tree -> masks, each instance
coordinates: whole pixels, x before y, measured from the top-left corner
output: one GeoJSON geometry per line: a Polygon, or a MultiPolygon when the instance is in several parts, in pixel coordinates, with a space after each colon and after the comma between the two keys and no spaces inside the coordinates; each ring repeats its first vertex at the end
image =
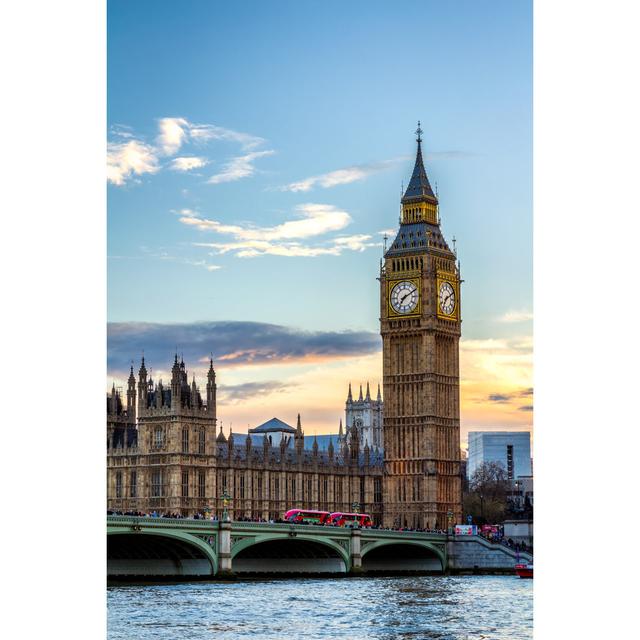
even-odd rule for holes
{"type": "Polygon", "coordinates": [[[504,519],[507,495],[509,490],[509,484],[504,466],[498,462],[485,462],[474,471],[469,483],[469,490],[464,497],[464,508],[466,513],[472,515],[475,521],[481,524],[486,523],[496,524],[504,519]]]}

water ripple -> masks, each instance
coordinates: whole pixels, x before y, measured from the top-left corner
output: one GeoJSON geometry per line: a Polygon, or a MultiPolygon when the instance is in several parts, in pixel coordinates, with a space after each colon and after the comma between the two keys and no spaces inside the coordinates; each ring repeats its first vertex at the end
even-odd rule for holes
{"type": "Polygon", "coordinates": [[[225,640],[248,638],[259,640],[346,638],[350,640],[528,640],[532,639],[532,582],[509,576],[430,576],[426,577],[335,579],[264,580],[229,582],[200,582],[184,584],[112,586],[108,590],[108,640],[182,639],[201,640],[215,638],[225,640]]]}

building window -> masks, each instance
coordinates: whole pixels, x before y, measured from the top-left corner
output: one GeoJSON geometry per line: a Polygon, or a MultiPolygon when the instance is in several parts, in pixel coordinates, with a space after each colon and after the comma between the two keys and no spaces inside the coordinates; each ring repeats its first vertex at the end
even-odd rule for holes
{"type": "Polygon", "coordinates": [[[245,498],[245,478],[244,473],[240,475],[240,498],[243,499],[245,498]]]}
{"type": "Polygon", "coordinates": [[[131,471],[130,476],[130,497],[134,498],[137,497],[137,471],[131,471]]]}
{"type": "Polygon", "coordinates": [[[374,503],[382,503],[382,482],[381,478],[376,477],[374,480],[374,503]]]}
{"type": "Polygon", "coordinates": [[[262,477],[258,477],[257,488],[257,494],[258,499],[262,499],[263,495],[263,481],[262,477]]]}
{"type": "Polygon", "coordinates": [[[204,427],[199,428],[198,437],[198,453],[200,454],[204,454],[205,452],[205,431],[204,427]]]}
{"type": "Polygon", "coordinates": [[[365,501],[365,478],[361,476],[360,481],[360,504],[362,509],[364,509],[365,501]]]}
{"type": "Polygon", "coordinates": [[[154,470],[152,474],[151,497],[159,497],[163,495],[162,476],[162,472],[159,470],[154,470]]]}
{"type": "Polygon", "coordinates": [[[164,444],[164,432],[162,427],[156,427],[154,434],[154,448],[159,449],[163,448],[164,444]]]}
{"type": "Polygon", "coordinates": [[[507,445],[507,475],[509,480],[513,480],[514,476],[514,470],[513,449],[513,445],[507,445]]]}
{"type": "Polygon", "coordinates": [[[187,471],[182,471],[182,497],[188,497],[189,495],[189,472],[187,471]]]}
{"type": "Polygon", "coordinates": [[[182,431],[182,453],[188,453],[189,451],[189,432],[188,428],[183,428],[182,431]]]}
{"type": "Polygon", "coordinates": [[[122,473],[123,472],[120,471],[116,472],[116,498],[121,498],[122,496],[122,473]]]}
{"type": "Polygon", "coordinates": [[[308,476],[307,483],[307,500],[308,502],[312,502],[312,478],[308,476]]]}
{"type": "Polygon", "coordinates": [[[275,490],[275,500],[279,500],[280,498],[280,487],[279,478],[276,478],[274,483],[275,487],[274,492],[275,490]]]}
{"type": "Polygon", "coordinates": [[[205,471],[203,470],[199,470],[198,473],[198,497],[200,498],[204,498],[205,496],[205,471]]]}
{"type": "Polygon", "coordinates": [[[296,501],[297,500],[296,489],[296,479],[292,477],[291,484],[291,494],[292,500],[296,501]]]}

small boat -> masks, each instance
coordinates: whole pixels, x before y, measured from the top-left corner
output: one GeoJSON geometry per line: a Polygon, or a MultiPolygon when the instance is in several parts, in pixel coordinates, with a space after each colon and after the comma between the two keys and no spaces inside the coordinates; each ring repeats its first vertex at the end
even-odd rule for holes
{"type": "Polygon", "coordinates": [[[533,564],[516,564],[514,568],[517,575],[521,578],[533,578],[533,564]]]}

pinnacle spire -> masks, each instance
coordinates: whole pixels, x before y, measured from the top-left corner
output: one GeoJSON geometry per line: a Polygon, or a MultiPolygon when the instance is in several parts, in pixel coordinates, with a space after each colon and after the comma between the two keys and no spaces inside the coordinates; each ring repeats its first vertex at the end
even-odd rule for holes
{"type": "Polygon", "coordinates": [[[342,438],[343,436],[343,427],[342,420],[340,417],[339,428],[339,437],[342,438]]]}
{"type": "Polygon", "coordinates": [[[369,383],[367,380],[366,391],[366,398],[364,398],[368,401],[371,399],[370,394],[370,388],[369,383]]]}
{"type": "Polygon", "coordinates": [[[380,402],[381,400],[381,394],[380,385],[378,382],[377,397],[377,401],[380,402]]]}
{"type": "Polygon", "coordinates": [[[436,204],[438,200],[431,187],[424,165],[421,146],[423,132],[420,126],[420,121],[418,121],[418,127],[416,131],[417,150],[415,163],[413,173],[407,188],[401,201],[403,204],[413,201],[428,200],[436,204]]]}
{"type": "Polygon", "coordinates": [[[358,401],[361,402],[363,401],[363,397],[362,386],[360,383],[359,397],[358,401]]]}
{"type": "Polygon", "coordinates": [[[351,382],[349,382],[349,388],[348,393],[347,402],[352,402],[352,395],[351,382]]]}

